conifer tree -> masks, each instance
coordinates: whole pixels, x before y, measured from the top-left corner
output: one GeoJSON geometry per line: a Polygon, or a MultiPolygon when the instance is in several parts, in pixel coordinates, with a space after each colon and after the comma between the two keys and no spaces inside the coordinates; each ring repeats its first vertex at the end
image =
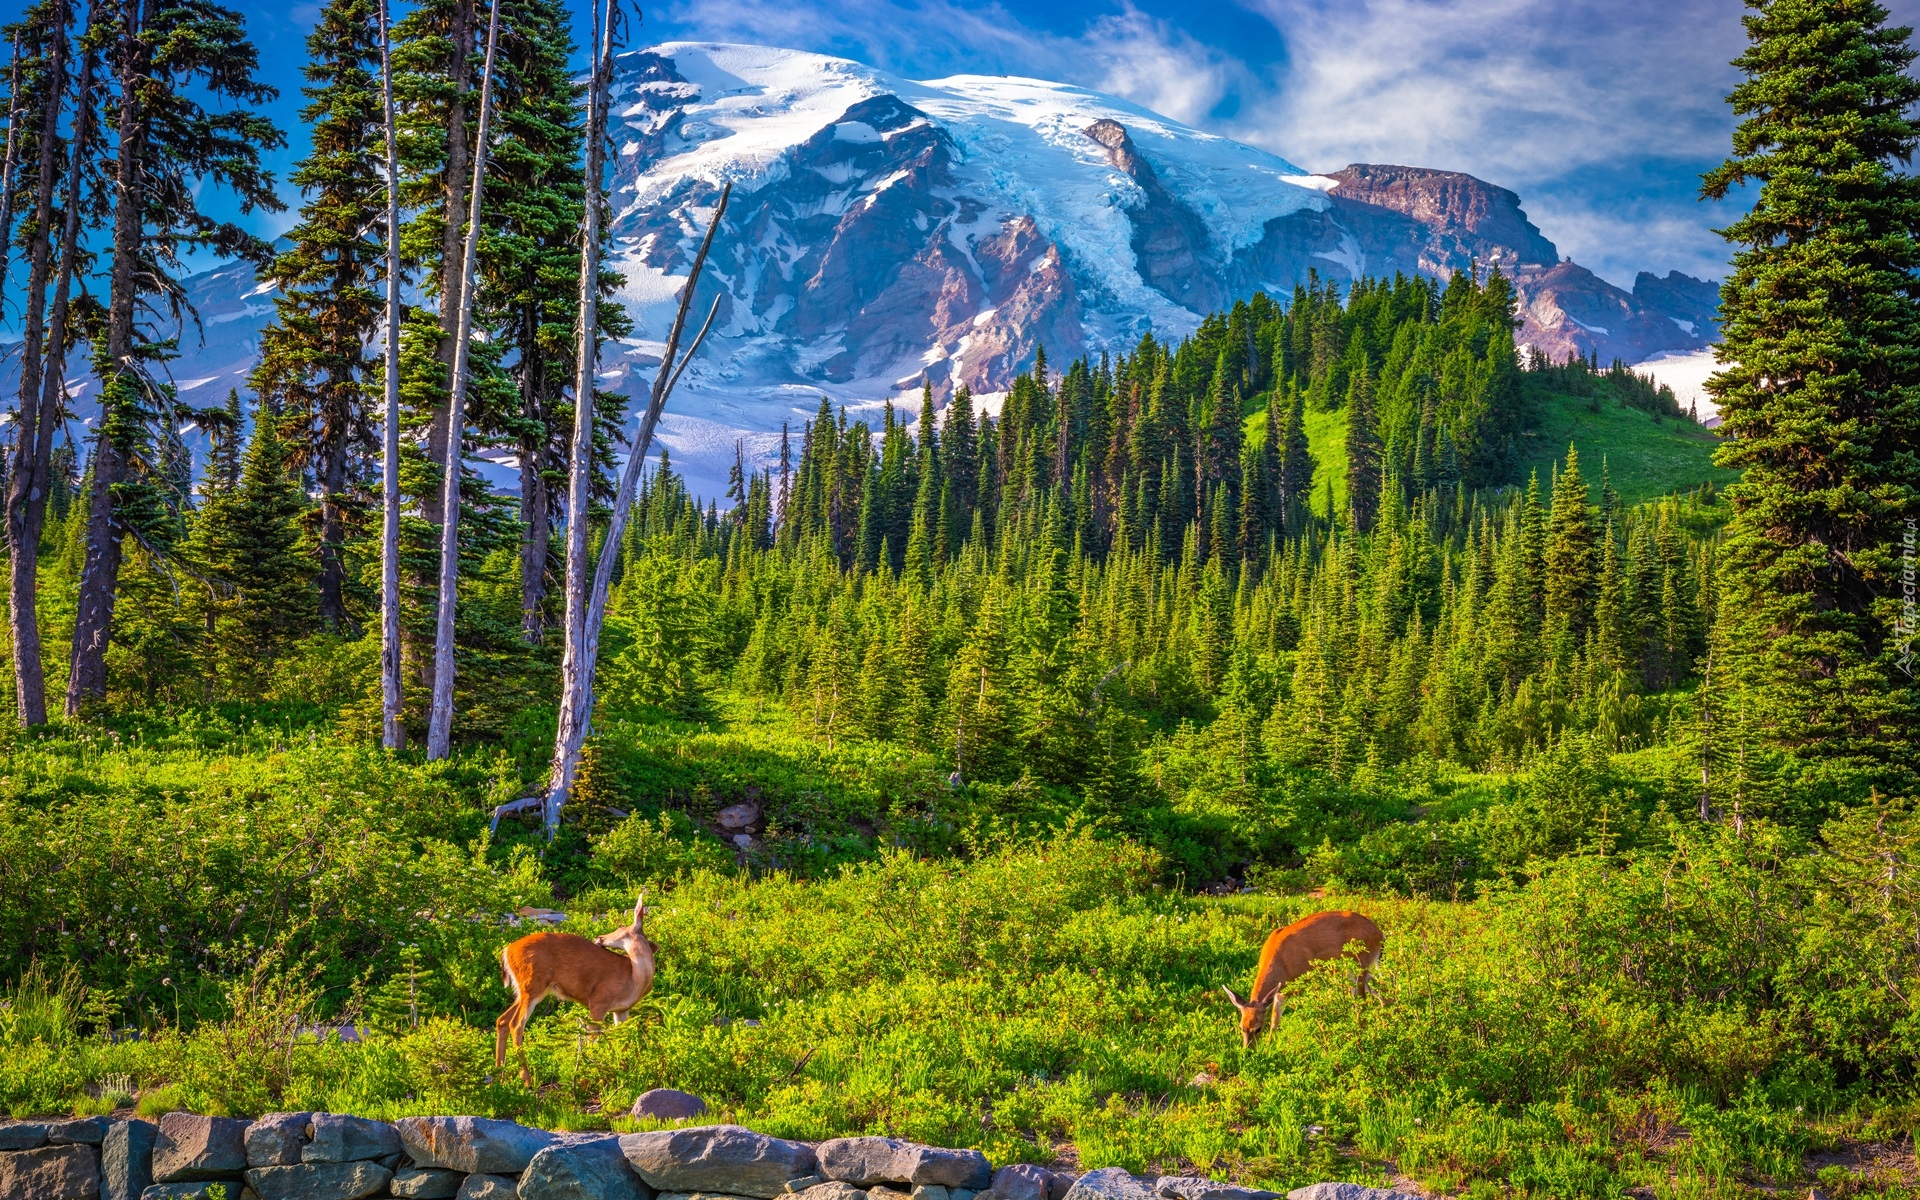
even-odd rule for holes
{"type": "Polygon", "coordinates": [[[347,622],[344,551],[349,507],[364,473],[359,463],[372,453],[370,343],[382,317],[381,299],[375,288],[383,274],[386,183],[383,174],[384,112],[375,70],[380,58],[377,0],[329,0],[308,39],[304,119],[311,127],[312,149],[290,177],[306,197],[300,220],[286,236],[294,245],[276,258],[268,273],[278,286],[275,323],[261,334],[261,357],[250,380],[266,411],[276,414],[292,468],[312,476],[320,495],[318,536],[320,617],[327,629],[341,629],[347,622]]]}
{"type": "Polygon", "coordinates": [[[1577,449],[1570,445],[1564,468],[1555,474],[1544,558],[1544,617],[1547,639],[1564,658],[1586,637],[1594,611],[1594,537],[1593,520],[1586,486],[1581,476],[1577,449]]]}
{"type": "Polygon", "coordinates": [[[1352,529],[1363,533],[1371,530],[1378,507],[1382,477],[1379,439],[1375,424],[1373,383],[1364,364],[1352,374],[1347,393],[1347,427],[1346,440],[1348,497],[1352,529]]]}
{"type": "Polygon", "coordinates": [[[1721,370],[1708,384],[1724,418],[1719,463],[1746,471],[1729,495],[1734,509],[1724,553],[1725,607],[1735,621],[1729,668],[1754,701],[1751,710],[1774,746],[1842,772],[1841,794],[1862,794],[1868,786],[1910,788],[1915,773],[1916,696],[1912,676],[1899,664],[1900,544],[1920,505],[1920,207],[1920,180],[1907,169],[1920,137],[1910,109],[1920,98],[1909,29],[1888,27],[1886,9],[1871,0],[1750,0],[1745,24],[1752,44],[1736,63],[1746,75],[1729,100],[1741,117],[1730,159],[1704,177],[1703,194],[1718,199],[1743,186],[1754,192],[1753,208],[1723,232],[1739,249],[1722,294],[1721,370]]]}
{"type": "Polygon", "coordinates": [[[236,194],[241,213],[282,208],[260,156],[285,144],[284,136],[270,121],[246,107],[207,108],[202,99],[229,105],[262,105],[278,92],[256,79],[257,53],[245,35],[242,15],[205,0],[187,0],[161,5],[142,0],[123,0],[108,42],[118,85],[113,126],[117,140],[107,322],[94,356],[102,387],[86,520],[86,554],[79,590],[65,709],[76,716],[86,701],[106,695],[106,653],[125,535],[152,532],[179,499],[148,465],[159,460],[150,443],[173,440],[172,390],[143,377],[158,348],[137,315],[149,297],[178,292],[170,274],[187,244],[264,263],[268,246],[236,223],[219,221],[201,211],[199,182],[209,178],[236,194]]]}

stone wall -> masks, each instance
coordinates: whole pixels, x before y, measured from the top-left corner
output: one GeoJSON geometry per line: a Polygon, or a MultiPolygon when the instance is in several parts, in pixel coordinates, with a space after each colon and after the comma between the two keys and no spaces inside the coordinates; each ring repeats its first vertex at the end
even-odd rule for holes
{"type": "MultiPolygon", "coordinates": [[[[1134,1200],[1279,1200],[1279,1195],[1190,1176],[1138,1177],[1114,1167],[1074,1176],[1023,1163],[994,1169],[979,1151],[930,1147],[883,1137],[840,1138],[814,1144],[770,1137],[736,1125],[691,1125],[634,1134],[557,1134],[507,1121],[473,1117],[409,1117],[389,1123],[330,1113],[281,1113],[250,1120],[171,1113],[154,1122],[103,1118],[0,1125],[0,1200],[210,1200],[218,1187],[229,1200],[354,1200],[392,1196],[418,1200],[1134,1200]]],[[[1300,1200],[1385,1200],[1390,1193],[1323,1183],[1293,1194],[1300,1200]]]]}

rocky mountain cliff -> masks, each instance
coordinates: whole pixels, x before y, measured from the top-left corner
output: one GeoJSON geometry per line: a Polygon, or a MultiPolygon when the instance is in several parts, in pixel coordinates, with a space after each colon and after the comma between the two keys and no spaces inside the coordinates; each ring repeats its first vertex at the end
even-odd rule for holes
{"type": "MultiPolygon", "coordinates": [[[[1044,81],[979,75],[911,82],[845,59],[755,46],[671,43],[621,55],[615,88],[614,260],[637,334],[608,364],[608,382],[638,395],[656,358],[693,253],[725,182],[735,187],[697,307],[720,294],[720,320],[673,402],[663,439],[701,485],[723,478],[738,437],[765,454],[783,424],[815,410],[822,394],[855,406],[902,394],[915,404],[923,376],[944,396],[957,383],[996,393],[1044,347],[1054,361],[1190,332],[1205,314],[1259,290],[1286,295],[1308,278],[1499,268],[1514,278],[1523,307],[1519,338],[1558,358],[1574,353],[1638,361],[1662,352],[1696,350],[1713,338],[1714,286],[1680,276],[1642,275],[1629,293],[1566,261],[1527,217],[1516,194],[1461,173],[1358,163],[1326,176],[1099,93],[1044,81]]],[[[227,267],[196,278],[189,287],[207,328],[204,345],[189,335],[174,369],[188,401],[212,405],[245,376],[272,305],[245,268],[227,267]]]]}

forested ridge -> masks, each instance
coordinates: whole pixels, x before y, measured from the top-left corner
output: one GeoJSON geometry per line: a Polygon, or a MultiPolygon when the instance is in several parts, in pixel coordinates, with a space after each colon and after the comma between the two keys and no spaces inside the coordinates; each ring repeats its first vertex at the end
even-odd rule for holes
{"type": "Polygon", "coordinates": [[[1715,433],[1629,365],[1548,361],[1515,343],[1514,290],[1498,268],[1251,295],[1179,335],[1061,362],[1039,347],[1003,396],[934,391],[795,414],[771,463],[739,455],[726,496],[694,496],[649,434],[718,309],[698,277],[730,192],[717,201],[671,330],[635,330],[601,261],[611,61],[633,14],[597,5],[588,48],[561,0],[328,0],[309,40],[297,221],[277,247],[205,212],[210,187],[261,210],[283,203],[260,153],[281,143],[243,15],[202,0],[40,1],[9,26],[0,284],[23,334],[5,470],[12,717],[0,730],[0,1109],[511,1113],[555,1127],[607,1127],[648,1086],[692,1087],[724,1117],[790,1136],[891,1133],[1025,1161],[1206,1173],[1262,1185],[1401,1178],[1456,1196],[1735,1196],[1818,1183],[1834,1199],[1910,1197],[1920,958],[1911,579],[1920,414],[1920,208],[1909,35],[1865,0],[1755,0],[1733,154],[1704,189],[1752,203],[1733,223],[1715,433]],[[636,1019],[589,1041],[569,1005],[530,1028],[537,1088],[494,1070],[485,1028],[507,1002],[499,951],[535,922],[593,935],[621,923],[644,888],[661,971],[636,1019]],[[1243,1049],[1219,985],[1239,986],[1271,929],[1329,906],[1376,916],[1389,946],[1368,998],[1337,968],[1298,982],[1274,1031],[1243,1049]],[[195,326],[179,277],[205,253],[248,261],[276,294],[257,369],[219,404],[187,404],[166,363],[195,326]],[[591,383],[602,343],[636,333],[669,346],[637,419],[591,383]],[[101,386],[98,420],[74,420],[83,361],[101,386]]]}

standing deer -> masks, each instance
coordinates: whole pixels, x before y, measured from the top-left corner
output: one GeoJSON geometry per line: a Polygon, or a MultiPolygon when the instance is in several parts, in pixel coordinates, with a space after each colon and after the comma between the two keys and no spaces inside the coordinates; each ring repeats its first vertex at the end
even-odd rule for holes
{"type": "Polygon", "coordinates": [[[516,1001],[496,1020],[496,1069],[504,1067],[509,1035],[518,1050],[523,1084],[533,1086],[524,1048],[524,1029],[536,1006],[550,994],[586,1006],[596,1032],[603,1018],[611,1014],[615,1024],[647,995],[654,981],[656,946],[643,934],[644,891],[638,897],[630,925],[593,939],[562,932],[537,932],[510,943],[501,953],[504,983],[514,991],[516,1001]]]}
{"type": "Polygon", "coordinates": [[[1315,913],[1271,933],[1262,950],[1250,999],[1243,999],[1227,986],[1222,989],[1240,1012],[1240,1028],[1244,1048],[1250,1048],[1255,1034],[1260,1031],[1262,1012],[1270,1006],[1272,1017],[1269,1027],[1276,1026],[1284,1004],[1284,988],[1320,962],[1341,957],[1350,941],[1364,944],[1364,952],[1356,956],[1360,969],[1358,994],[1366,996],[1370,972],[1383,950],[1384,934],[1372,920],[1358,912],[1333,910],[1315,913]]]}

